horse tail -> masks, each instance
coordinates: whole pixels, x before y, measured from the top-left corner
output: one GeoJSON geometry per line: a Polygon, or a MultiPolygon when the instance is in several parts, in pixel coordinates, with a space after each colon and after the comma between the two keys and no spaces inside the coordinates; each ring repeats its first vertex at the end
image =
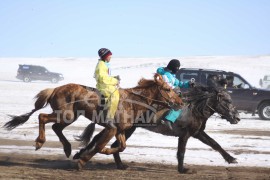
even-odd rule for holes
{"type": "Polygon", "coordinates": [[[90,141],[94,132],[95,128],[95,123],[92,123],[88,125],[85,129],[82,134],[78,136],[74,136],[74,138],[76,141],[80,141],[81,142],[80,145],[87,146],[90,141]]]}
{"type": "Polygon", "coordinates": [[[11,130],[15,128],[20,125],[24,124],[29,119],[32,114],[38,110],[39,110],[45,107],[48,103],[48,101],[52,95],[54,91],[54,89],[46,89],[41,91],[34,97],[37,99],[35,103],[35,107],[31,112],[27,113],[24,114],[19,116],[10,115],[8,116],[12,119],[10,121],[6,123],[3,127],[8,130],[11,130]]]}

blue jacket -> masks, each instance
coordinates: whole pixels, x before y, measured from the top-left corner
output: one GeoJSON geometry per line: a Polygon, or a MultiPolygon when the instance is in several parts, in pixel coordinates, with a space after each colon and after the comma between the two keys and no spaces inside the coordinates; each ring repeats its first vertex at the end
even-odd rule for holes
{"type": "Polygon", "coordinates": [[[189,81],[183,82],[178,80],[175,76],[175,74],[173,74],[168,70],[166,70],[166,68],[161,67],[157,69],[157,73],[161,75],[162,75],[164,81],[168,83],[168,85],[172,87],[174,89],[176,87],[185,88],[189,88],[189,81]]]}

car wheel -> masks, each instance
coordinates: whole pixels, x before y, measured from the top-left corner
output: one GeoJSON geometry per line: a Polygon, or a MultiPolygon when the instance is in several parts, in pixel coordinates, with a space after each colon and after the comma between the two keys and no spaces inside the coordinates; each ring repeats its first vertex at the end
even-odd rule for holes
{"type": "Polygon", "coordinates": [[[54,78],[52,78],[51,81],[53,83],[57,83],[58,81],[58,79],[54,78]]]}
{"type": "Polygon", "coordinates": [[[270,120],[270,102],[266,103],[264,103],[259,107],[258,112],[260,118],[264,120],[270,120]]]}
{"type": "Polygon", "coordinates": [[[31,82],[31,79],[30,78],[26,76],[27,77],[24,77],[23,81],[26,82],[31,82]]]}

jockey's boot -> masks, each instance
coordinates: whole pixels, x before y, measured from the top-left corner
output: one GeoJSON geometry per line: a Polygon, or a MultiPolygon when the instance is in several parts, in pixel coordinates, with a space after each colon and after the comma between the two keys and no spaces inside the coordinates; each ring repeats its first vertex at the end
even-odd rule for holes
{"type": "Polygon", "coordinates": [[[173,130],[172,126],[172,122],[168,120],[165,119],[161,121],[161,123],[166,125],[170,130],[173,130]]]}
{"type": "Polygon", "coordinates": [[[109,118],[107,119],[106,120],[106,127],[107,127],[111,129],[116,129],[117,128],[114,124],[114,120],[109,118]]]}

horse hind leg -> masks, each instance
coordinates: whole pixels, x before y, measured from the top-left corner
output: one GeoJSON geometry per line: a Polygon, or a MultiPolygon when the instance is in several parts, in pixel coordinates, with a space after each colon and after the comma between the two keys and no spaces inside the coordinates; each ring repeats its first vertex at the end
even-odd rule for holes
{"type": "Polygon", "coordinates": [[[48,114],[40,113],[38,119],[39,117],[39,135],[36,139],[35,141],[36,143],[36,150],[40,149],[46,141],[45,132],[45,124],[52,122],[57,122],[57,114],[53,113],[52,114],[48,114]]]}
{"type": "Polygon", "coordinates": [[[117,153],[122,152],[125,150],[126,146],[126,139],[124,131],[123,133],[119,133],[115,136],[117,141],[118,141],[118,147],[106,148],[105,146],[101,151],[100,149],[99,153],[108,155],[117,153]]]}
{"type": "Polygon", "coordinates": [[[84,149],[83,148],[83,152],[80,152],[80,158],[78,162],[78,170],[81,170],[86,163],[97,153],[102,151],[109,141],[116,135],[117,131],[117,129],[115,128],[110,128],[112,129],[106,128],[96,135],[88,146],[84,149]]]}
{"type": "MultiPolygon", "coordinates": [[[[128,168],[128,165],[122,163],[122,161],[120,157],[120,153],[118,152],[117,152],[113,154],[114,158],[117,168],[117,169],[121,169],[124,170],[128,168]]],[[[126,142],[128,139],[133,133],[136,129],[136,127],[134,126],[129,129],[125,131],[126,142]]],[[[113,148],[117,147],[119,146],[119,142],[117,140],[110,146],[113,148]]]]}

